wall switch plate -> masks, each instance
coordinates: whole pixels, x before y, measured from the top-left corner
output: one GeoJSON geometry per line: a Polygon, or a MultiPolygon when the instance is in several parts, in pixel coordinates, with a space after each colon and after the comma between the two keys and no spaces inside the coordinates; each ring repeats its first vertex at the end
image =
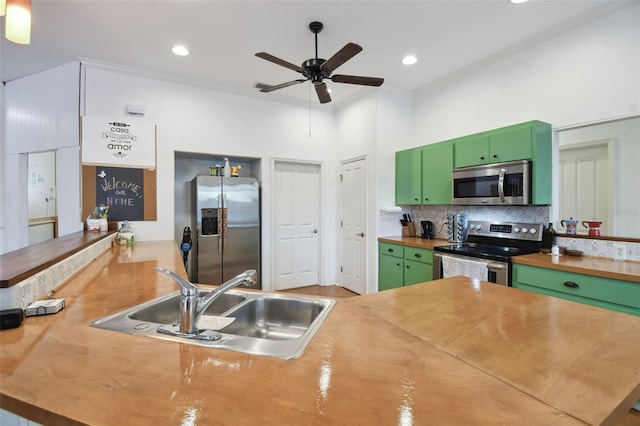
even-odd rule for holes
{"type": "Polygon", "coordinates": [[[625,261],[626,259],[626,248],[624,244],[613,244],[613,259],[619,261],[625,261]]]}

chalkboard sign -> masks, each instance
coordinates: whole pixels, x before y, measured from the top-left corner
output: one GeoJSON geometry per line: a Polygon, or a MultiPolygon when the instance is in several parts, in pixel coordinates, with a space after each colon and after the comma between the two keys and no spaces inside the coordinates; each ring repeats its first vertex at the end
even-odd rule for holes
{"type": "Polygon", "coordinates": [[[109,220],[129,220],[136,221],[144,219],[144,213],[143,190],[144,186],[142,169],[121,168],[107,167],[96,167],[98,172],[96,182],[96,204],[109,206],[109,220]]]}
{"type": "Polygon", "coordinates": [[[109,205],[108,221],[121,221],[126,220],[135,221],[156,220],[156,187],[155,170],[101,166],[83,166],[83,217],[85,218],[92,213],[96,206],[103,205],[109,205]]]}

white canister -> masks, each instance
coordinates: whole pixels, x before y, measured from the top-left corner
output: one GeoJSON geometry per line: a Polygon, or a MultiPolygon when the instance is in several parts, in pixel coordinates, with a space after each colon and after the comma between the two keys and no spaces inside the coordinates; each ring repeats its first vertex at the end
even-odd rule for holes
{"type": "Polygon", "coordinates": [[[91,232],[99,232],[101,224],[100,223],[100,219],[93,219],[89,216],[86,221],[87,223],[87,230],[91,232]]]}

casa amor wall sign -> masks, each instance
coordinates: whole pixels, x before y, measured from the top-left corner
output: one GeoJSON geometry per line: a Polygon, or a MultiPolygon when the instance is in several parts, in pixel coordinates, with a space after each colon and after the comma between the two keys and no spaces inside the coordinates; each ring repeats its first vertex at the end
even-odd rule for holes
{"type": "Polygon", "coordinates": [[[132,167],[152,169],[156,168],[156,125],[146,123],[135,123],[125,120],[113,120],[89,117],[82,117],[82,164],[88,164],[111,165],[121,167],[132,167]]]}

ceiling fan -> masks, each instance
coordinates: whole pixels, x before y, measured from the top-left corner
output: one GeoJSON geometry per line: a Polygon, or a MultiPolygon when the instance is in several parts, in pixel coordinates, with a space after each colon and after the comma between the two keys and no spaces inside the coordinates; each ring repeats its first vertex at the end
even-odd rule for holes
{"type": "Polygon", "coordinates": [[[357,54],[362,51],[362,47],[354,43],[348,43],[331,57],[327,60],[318,58],[318,34],[323,28],[323,23],[313,21],[309,24],[309,28],[315,35],[315,58],[309,59],[304,62],[299,66],[283,60],[265,52],[259,52],[255,54],[256,56],[292,70],[300,73],[306,78],[293,80],[288,82],[276,85],[269,85],[257,82],[256,87],[262,92],[267,93],[311,80],[314,85],[320,103],[327,103],[332,101],[326,84],[323,80],[328,77],[332,82],[362,85],[369,86],[380,86],[384,82],[383,78],[346,75],[332,75],[333,71],[357,54]]]}

